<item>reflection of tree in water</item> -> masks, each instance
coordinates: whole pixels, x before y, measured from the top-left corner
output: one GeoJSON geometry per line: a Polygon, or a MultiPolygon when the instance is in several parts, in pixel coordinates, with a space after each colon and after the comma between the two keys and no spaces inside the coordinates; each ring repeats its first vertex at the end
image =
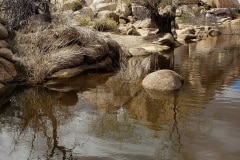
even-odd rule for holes
{"type": "Polygon", "coordinates": [[[64,160],[69,153],[71,156],[71,150],[69,150],[63,146],[59,145],[58,140],[58,134],[57,132],[60,121],[66,122],[67,119],[71,118],[71,114],[68,109],[69,108],[63,105],[73,105],[78,101],[77,97],[73,98],[73,94],[68,93],[68,94],[53,92],[40,88],[30,88],[17,95],[12,98],[12,106],[17,106],[17,110],[12,113],[18,116],[19,121],[10,120],[19,123],[14,126],[17,126],[16,131],[17,134],[15,138],[15,149],[18,145],[18,142],[25,138],[29,138],[29,131],[32,136],[28,141],[31,147],[28,159],[36,158],[34,154],[36,145],[43,145],[48,148],[43,150],[47,150],[46,157],[50,158],[57,154],[61,154],[64,160]],[[41,135],[45,136],[45,141],[41,141],[41,135]]]}

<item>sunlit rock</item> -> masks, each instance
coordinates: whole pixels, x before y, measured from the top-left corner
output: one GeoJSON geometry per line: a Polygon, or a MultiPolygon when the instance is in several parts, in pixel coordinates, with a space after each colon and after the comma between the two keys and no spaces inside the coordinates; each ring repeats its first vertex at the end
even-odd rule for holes
{"type": "Polygon", "coordinates": [[[107,19],[108,18],[113,20],[117,22],[119,22],[119,15],[117,14],[113,11],[108,10],[104,10],[99,12],[96,14],[96,15],[98,19],[107,19]]]}
{"type": "Polygon", "coordinates": [[[92,4],[91,3],[91,7],[95,12],[99,12],[104,10],[108,10],[112,11],[116,10],[116,8],[117,4],[112,2],[112,1],[103,0],[103,1],[94,0],[92,4]]]}
{"type": "Polygon", "coordinates": [[[239,7],[239,3],[238,0],[202,0],[202,2],[203,2],[211,6],[211,7],[218,8],[237,8],[239,7]]]}
{"type": "Polygon", "coordinates": [[[94,17],[94,13],[91,7],[84,7],[80,10],[78,10],[73,13],[74,15],[79,16],[90,17],[92,20],[94,17]]]}
{"type": "Polygon", "coordinates": [[[176,90],[180,89],[183,84],[184,80],[182,76],[181,76],[175,72],[171,70],[160,70],[153,72],[148,75],[143,79],[142,84],[145,89],[155,90],[170,91],[176,90]]]}
{"type": "Polygon", "coordinates": [[[129,29],[128,29],[126,34],[129,35],[136,35],[137,36],[141,34],[136,30],[137,29],[133,26],[129,29]]]}
{"type": "Polygon", "coordinates": [[[150,18],[150,14],[149,10],[145,7],[134,3],[132,3],[132,12],[133,16],[137,18],[138,20],[142,20],[148,18],[150,18]]]}
{"type": "Polygon", "coordinates": [[[163,36],[158,39],[159,44],[170,46],[171,46],[175,45],[175,41],[173,36],[169,33],[165,33],[163,36]]]}
{"type": "Polygon", "coordinates": [[[119,1],[116,8],[116,12],[120,14],[121,16],[125,17],[130,16],[132,12],[130,7],[128,6],[130,5],[128,5],[122,1],[119,1]]]}
{"type": "Polygon", "coordinates": [[[221,29],[223,30],[221,30],[223,34],[239,34],[240,32],[240,20],[239,18],[231,21],[226,21],[228,22],[224,23],[224,28],[221,29]]]}
{"type": "Polygon", "coordinates": [[[208,34],[213,37],[216,36],[217,36],[221,35],[221,31],[217,29],[212,29],[210,30],[209,30],[208,34]]]}

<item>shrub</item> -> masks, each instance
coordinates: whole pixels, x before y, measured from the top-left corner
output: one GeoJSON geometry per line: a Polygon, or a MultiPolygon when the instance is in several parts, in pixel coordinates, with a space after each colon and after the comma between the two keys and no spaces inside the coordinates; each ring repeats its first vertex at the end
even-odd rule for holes
{"type": "Polygon", "coordinates": [[[80,1],[78,2],[77,0],[75,3],[74,1],[71,5],[71,9],[74,11],[76,11],[82,9],[83,7],[82,3],[80,1]]]}
{"type": "Polygon", "coordinates": [[[18,28],[20,25],[22,21],[26,20],[33,15],[38,14],[39,14],[39,10],[41,10],[47,16],[51,19],[50,6],[50,2],[45,0],[2,0],[1,5],[2,8],[4,8],[3,13],[3,14],[8,21],[9,19],[9,24],[14,28],[18,28]]]}
{"type": "Polygon", "coordinates": [[[99,31],[113,31],[117,29],[117,22],[111,19],[107,18],[105,19],[97,19],[94,24],[93,27],[95,29],[99,31]]]}
{"type": "Polygon", "coordinates": [[[77,15],[79,16],[75,16],[74,18],[79,25],[84,26],[91,25],[91,21],[92,22],[90,17],[84,16],[77,15]]]}

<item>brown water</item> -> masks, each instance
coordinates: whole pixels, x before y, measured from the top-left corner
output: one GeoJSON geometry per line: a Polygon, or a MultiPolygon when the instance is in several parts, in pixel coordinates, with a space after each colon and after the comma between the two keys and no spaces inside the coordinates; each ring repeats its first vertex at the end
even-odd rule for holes
{"type": "Polygon", "coordinates": [[[239,37],[223,37],[213,38],[193,44],[182,46],[165,57],[154,55],[147,57],[139,57],[130,59],[123,71],[116,74],[93,74],[81,76],[49,85],[50,90],[42,88],[29,88],[19,87],[6,104],[0,107],[0,160],[47,160],[73,159],[80,160],[240,160],[240,58],[239,37]],[[159,68],[170,68],[181,74],[185,79],[184,87],[179,92],[167,94],[149,93],[142,89],[140,79],[148,72],[159,68]]]}

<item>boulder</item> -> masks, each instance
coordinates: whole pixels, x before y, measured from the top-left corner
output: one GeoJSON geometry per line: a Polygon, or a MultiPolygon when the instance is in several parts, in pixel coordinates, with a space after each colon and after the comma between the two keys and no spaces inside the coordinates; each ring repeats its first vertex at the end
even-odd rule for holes
{"type": "Polygon", "coordinates": [[[200,0],[203,2],[209,5],[214,8],[239,8],[240,5],[239,4],[238,0],[200,0]]]}
{"type": "Polygon", "coordinates": [[[180,30],[178,34],[195,34],[196,32],[196,30],[192,27],[188,27],[186,28],[185,28],[181,30],[180,30]]]}
{"type": "Polygon", "coordinates": [[[72,45],[74,46],[70,46],[63,48],[60,49],[51,54],[52,55],[47,56],[45,62],[48,69],[48,74],[51,74],[55,72],[60,70],[77,66],[82,64],[83,62],[84,57],[80,49],[81,49],[81,47],[77,45],[72,45]]]}
{"type": "Polygon", "coordinates": [[[158,43],[164,45],[171,46],[175,44],[175,41],[173,36],[169,33],[165,33],[163,36],[158,39],[158,43]]]}
{"type": "Polygon", "coordinates": [[[214,8],[212,9],[208,11],[207,10],[207,14],[209,14],[213,16],[217,16],[226,17],[236,18],[238,15],[238,8],[214,8]]]}
{"type": "Polygon", "coordinates": [[[0,40],[4,39],[8,37],[8,32],[6,28],[1,24],[0,25],[0,40]]]}
{"type": "Polygon", "coordinates": [[[179,39],[188,41],[189,40],[195,39],[198,37],[196,35],[192,34],[182,34],[178,35],[178,37],[179,39]]]}
{"type": "Polygon", "coordinates": [[[86,17],[90,17],[92,20],[94,18],[94,14],[92,8],[88,7],[83,7],[82,9],[74,12],[73,14],[76,15],[80,15],[86,17]]]}
{"type": "Polygon", "coordinates": [[[181,88],[184,82],[184,78],[175,72],[171,70],[163,69],[165,70],[159,70],[152,73],[151,73],[144,78],[142,82],[143,87],[148,90],[169,91],[172,91],[177,90],[181,88]]]}
{"type": "Polygon", "coordinates": [[[13,62],[13,54],[11,50],[7,48],[0,48],[0,58],[3,58],[9,61],[13,62]]]}
{"type": "Polygon", "coordinates": [[[224,26],[221,30],[222,33],[225,34],[239,34],[240,32],[240,19],[236,19],[234,20],[233,20],[229,22],[224,23],[224,26]]]}
{"type": "Polygon", "coordinates": [[[17,74],[15,67],[12,63],[2,58],[0,58],[0,82],[4,82],[2,83],[7,82],[13,80],[14,78],[17,74]]]}
{"type": "Polygon", "coordinates": [[[101,11],[97,13],[97,18],[102,19],[107,19],[108,18],[113,20],[117,22],[118,24],[119,22],[119,15],[118,15],[113,11],[107,10],[103,10],[105,11],[101,11]]]}
{"type": "Polygon", "coordinates": [[[149,10],[145,7],[134,3],[132,3],[132,14],[136,19],[141,20],[148,18],[150,18],[150,14],[149,10]]]}
{"type": "Polygon", "coordinates": [[[85,4],[85,1],[83,0],[66,0],[68,1],[64,1],[62,8],[63,11],[68,10],[76,11],[82,9],[85,4]]]}
{"type": "Polygon", "coordinates": [[[208,35],[213,37],[216,36],[220,36],[222,34],[220,30],[216,29],[211,29],[210,31],[209,29],[208,35]]]}
{"type": "Polygon", "coordinates": [[[157,26],[155,22],[150,18],[146,18],[142,20],[138,20],[134,22],[134,26],[137,28],[157,28],[157,26]]]}
{"type": "Polygon", "coordinates": [[[130,29],[128,29],[126,34],[129,35],[134,35],[139,36],[140,34],[133,25],[130,29]]]}
{"type": "Polygon", "coordinates": [[[109,71],[113,69],[114,68],[110,67],[112,64],[112,59],[108,57],[98,62],[91,65],[88,65],[84,64],[80,66],[69,68],[63,69],[56,72],[51,75],[50,78],[68,78],[76,76],[84,72],[91,70],[102,70],[109,71]]]}
{"type": "Polygon", "coordinates": [[[9,47],[8,43],[4,40],[0,40],[0,48],[8,48],[9,47]]]}
{"type": "Polygon", "coordinates": [[[118,15],[124,16],[122,17],[126,17],[130,16],[132,12],[130,8],[127,4],[122,2],[118,2],[116,9],[116,12],[120,14],[118,15]]]}
{"type": "Polygon", "coordinates": [[[4,18],[0,17],[0,22],[2,25],[6,25],[7,23],[7,22],[4,18]]]}
{"type": "Polygon", "coordinates": [[[116,5],[118,4],[114,3],[107,3],[93,2],[91,6],[91,7],[94,11],[95,12],[99,12],[104,10],[108,10],[112,11],[116,10],[116,5]]]}

